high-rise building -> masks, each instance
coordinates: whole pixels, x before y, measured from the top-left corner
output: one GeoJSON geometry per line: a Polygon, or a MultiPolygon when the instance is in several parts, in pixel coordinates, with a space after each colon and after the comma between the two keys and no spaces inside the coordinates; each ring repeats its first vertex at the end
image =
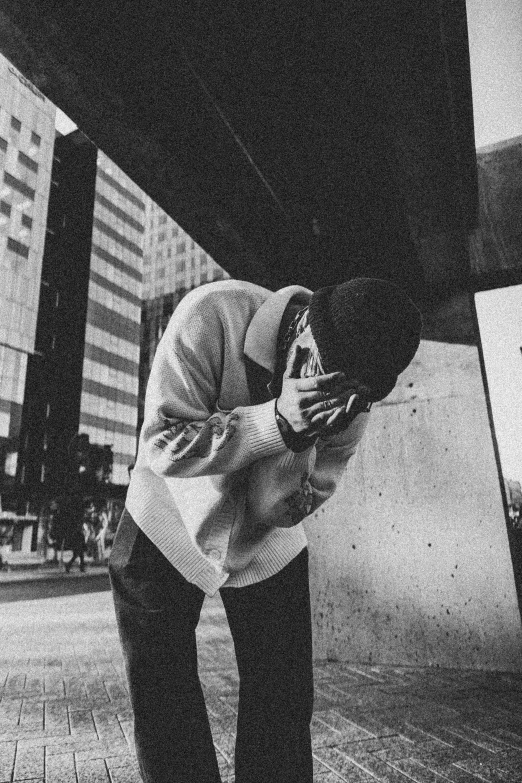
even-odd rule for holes
{"type": "Polygon", "coordinates": [[[4,498],[13,486],[17,468],[21,415],[28,359],[34,352],[41,271],[45,237],[55,129],[56,107],[0,54],[0,417],[0,493],[4,498]]]}
{"type": "Polygon", "coordinates": [[[128,484],[128,467],[134,460],[136,444],[141,296],[145,210],[144,193],[79,131],[56,139],[47,239],[45,247],[41,297],[36,344],[38,353],[30,360],[22,425],[23,453],[20,458],[19,483],[32,497],[61,493],[77,467],[75,457],[79,435],[88,436],[90,443],[111,449],[113,457],[112,484],[128,484]]]}
{"type": "Polygon", "coordinates": [[[229,277],[227,273],[207,255],[205,251],[171,218],[151,199],[146,197],[146,228],[144,252],[143,295],[144,301],[150,301],[165,295],[181,291],[185,292],[204,283],[229,277]]]}
{"type": "Polygon", "coordinates": [[[144,251],[143,296],[141,331],[140,374],[139,393],[139,425],[143,419],[144,396],[152,362],[158,343],[176,306],[187,292],[200,285],[215,280],[225,279],[230,276],[171,218],[152,200],[152,199],[146,198],[146,225],[144,251]]]}

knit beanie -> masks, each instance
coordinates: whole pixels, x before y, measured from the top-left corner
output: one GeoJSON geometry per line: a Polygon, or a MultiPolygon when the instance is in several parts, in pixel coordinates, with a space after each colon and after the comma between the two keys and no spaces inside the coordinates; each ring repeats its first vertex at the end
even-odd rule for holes
{"type": "Polygon", "coordinates": [[[325,372],[343,371],[348,378],[355,378],[370,389],[369,400],[374,401],[382,399],[390,393],[396,384],[397,377],[410,363],[419,346],[422,321],[420,312],[404,291],[388,280],[359,277],[335,286],[321,288],[312,295],[309,307],[309,320],[313,337],[317,345],[325,372]]]}

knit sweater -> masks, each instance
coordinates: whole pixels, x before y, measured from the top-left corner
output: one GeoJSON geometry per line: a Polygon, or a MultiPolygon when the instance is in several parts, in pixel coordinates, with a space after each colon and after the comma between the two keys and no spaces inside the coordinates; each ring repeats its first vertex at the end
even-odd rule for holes
{"type": "Polygon", "coordinates": [[[220,587],[241,587],[266,579],[281,570],[307,545],[302,519],[316,510],[332,494],[349,458],[353,455],[367,423],[368,413],[359,414],[347,430],[328,439],[319,439],[304,452],[294,453],[285,446],[275,418],[275,400],[252,405],[247,376],[245,356],[273,375],[275,365],[277,336],[284,310],[291,299],[306,306],[312,292],[296,285],[274,292],[243,281],[228,280],[205,285],[189,293],[177,307],[157,348],[146,392],[145,414],[136,461],[125,503],[134,521],[187,580],[212,596],[220,587]]]}

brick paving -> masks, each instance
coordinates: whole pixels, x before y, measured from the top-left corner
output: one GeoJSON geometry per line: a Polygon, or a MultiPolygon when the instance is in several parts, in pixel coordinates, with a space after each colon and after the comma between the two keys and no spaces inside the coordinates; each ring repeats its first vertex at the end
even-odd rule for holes
{"type": "MultiPolygon", "coordinates": [[[[448,783],[522,783],[522,676],[513,674],[381,666],[363,666],[329,662],[316,665],[316,701],[312,727],[316,783],[408,783],[448,783]]],[[[47,598],[14,597],[0,607],[0,782],[63,783],[136,783],[140,780],[132,745],[132,721],[110,594],[101,582],[98,591],[59,595],[55,586],[47,598]]],[[[228,629],[219,597],[205,602],[198,634],[201,673],[223,782],[232,783],[238,681],[228,629]]],[[[33,590],[34,595],[45,595],[41,585],[33,590]]]]}

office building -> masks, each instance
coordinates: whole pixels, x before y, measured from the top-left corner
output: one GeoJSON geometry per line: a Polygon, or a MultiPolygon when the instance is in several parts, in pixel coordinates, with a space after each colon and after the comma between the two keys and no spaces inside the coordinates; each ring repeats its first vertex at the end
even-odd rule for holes
{"type": "Polygon", "coordinates": [[[19,484],[33,497],[60,494],[79,468],[77,463],[78,435],[88,436],[90,443],[111,448],[113,457],[112,484],[128,484],[128,466],[134,461],[136,445],[139,345],[145,204],[144,193],[78,130],[56,140],[49,214],[49,222],[42,277],[42,289],[36,342],[38,353],[30,360],[22,423],[23,455],[19,469],[19,484]]]}
{"type": "Polygon", "coordinates": [[[139,399],[139,425],[142,421],[145,391],[153,358],[159,341],[176,306],[186,293],[199,285],[216,280],[225,279],[229,276],[190,236],[151,199],[146,199],[146,226],[144,252],[143,295],[141,340],[139,399]]]}
{"type": "Polygon", "coordinates": [[[45,237],[55,129],[55,106],[2,56],[0,56],[0,356],[0,494],[5,506],[13,488],[17,467],[21,416],[28,359],[34,351],[41,271],[45,237]]]}

